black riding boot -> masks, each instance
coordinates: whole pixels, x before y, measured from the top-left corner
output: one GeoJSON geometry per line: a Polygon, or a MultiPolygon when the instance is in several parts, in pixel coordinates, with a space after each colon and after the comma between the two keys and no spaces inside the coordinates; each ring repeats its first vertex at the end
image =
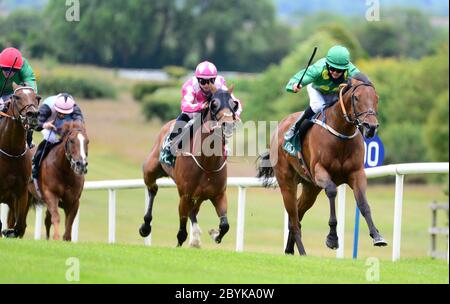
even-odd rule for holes
{"type": "Polygon", "coordinates": [[[27,144],[30,150],[31,149],[34,147],[33,140],[33,132],[32,130],[28,130],[27,133],[27,144]]]}
{"type": "Polygon", "coordinates": [[[309,123],[309,119],[315,114],[313,110],[312,110],[310,106],[308,106],[302,114],[298,117],[296,121],[285,134],[285,140],[289,141],[290,140],[294,137],[297,132],[297,131],[304,121],[307,120],[309,123]]]}
{"type": "Polygon", "coordinates": [[[32,177],[33,179],[37,179],[38,177],[40,162],[44,152],[44,147],[46,146],[46,142],[48,147],[49,143],[45,140],[43,140],[38,146],[35,154],[32,160],[32,177]]]}
{"type": "Polygon", "coordinates": [[[163,150],[167,151],[165,152],[170,152],[171,147],[173,139],[182,133],[185,126],[190,120],[189,116],[184,113],[181,113],[177,118],[175,124],[175,125],[172,131],[163,145],[163,150]]]}

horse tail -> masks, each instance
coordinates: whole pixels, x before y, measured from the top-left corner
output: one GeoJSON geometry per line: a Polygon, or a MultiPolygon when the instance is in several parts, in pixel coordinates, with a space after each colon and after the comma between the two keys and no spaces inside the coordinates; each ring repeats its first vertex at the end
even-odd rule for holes
{"type": "Polygon", "coordinates": [[[257,178],[258,178],[263,181],[262,182],[264,187],[268,188],[274,186],[275,186],[276,182],[273,178],[274,176],[274,171],[273,167],[270,163],[270,152],[266,151],[259,156],[256,161],[257,163],[257,171],[258,169],[257,178]]]}

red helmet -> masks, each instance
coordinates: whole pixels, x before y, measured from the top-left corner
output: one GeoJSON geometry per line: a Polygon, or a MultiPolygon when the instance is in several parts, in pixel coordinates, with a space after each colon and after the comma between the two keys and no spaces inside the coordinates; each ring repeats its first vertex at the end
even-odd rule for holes
{"type": "Polygon", "coordinates": [[[21,69],[23,65],[23,60],[21,52],[18,49],[10,47],[3,50],[0,54],[0,67],[6,68],[21,69]]]}

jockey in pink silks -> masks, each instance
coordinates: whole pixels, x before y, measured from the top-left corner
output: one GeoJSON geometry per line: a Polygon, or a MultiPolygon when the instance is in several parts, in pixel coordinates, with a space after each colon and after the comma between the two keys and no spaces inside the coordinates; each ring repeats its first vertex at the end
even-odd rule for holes
{"type": "MultiPolygon", "coordinates": [[[[170,153],[172,140],[177,136],[181,134],[184,128],[195,116],[199,115],[202,110],[208,106],[209,99],[212,95],[209,84],[214,84],[217,89],[228,90],[224,77],[219,75],[216,67],[213,63],[206,61],[199,63],[196,68],[194,77],[188,80],[183,84],[182,89],[181,109],[182,113],[177,118],[173,130],[164,144],[163,147],[164,152],[170,153]]],[[[241,115],[242,107],[241,102],[232,94],[233,99],[239,103],[239,107],[236,113],[237,117],[241,115]]]]}

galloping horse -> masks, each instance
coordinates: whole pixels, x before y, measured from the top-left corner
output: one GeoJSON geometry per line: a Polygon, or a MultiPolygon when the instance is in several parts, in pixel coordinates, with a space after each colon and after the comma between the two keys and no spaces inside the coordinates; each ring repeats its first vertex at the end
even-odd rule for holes
{"type": "Polygon", "coordinates": [[[316,119],[315,123],[303,139],[302,148],[305,163],[308,168],[302,168],[298,159],[291,156],[282,149],[284,134],[300,113],[291,114],[279,124],[276,136],[272,138],[269,151],[261,156],[261,161],[270,161],[270,165],[264,166],[260,163],[258,177],[263,178],[267,186],[269,178],[275,175],[278,182],[289,219],[289,234],[285,250],[285,254],[294,254],[294,242],[301,256],[306,254],[301,238],[301,221],[306,211],[311,208],[321,190],[324,188],[330,204],[330,214],[329,221],[330,231],[326,239],[326,245],[332,249],[337,249],[339,245],[336,231],[337,221],[335,213],[335,200],[337,193],[337,186],[346,183],[352,188],[359,208],[366,221],[375,246],[386,246],[387,244],[374,225],[366,196],[367,181],[364,169],[364,141],[360,131],[368,138],[375,136],[378,126],[377,114],[378,98],[373,85],[364,74],[359,74],[349,80],[347,84],[341,85],[338,102],[325,110],[326,124],[322,113],[322,120],[316,119]],[[297,199],[297,184],[302,183],[302,195],[297,199]],[[277,155],[278,159],[274,164],[277,155]]]}
{"type": "Polygon", "coordinates": [[[89,140],[87,136],[84,124],[80,121],[68,121],[63,124],[61,131],[61,140],[48,154],[42,161],[39,174],[38,183],[42,197],[40,197],[35,188],[33,182],[29,182],[29,190],[32,195],[32,199],[31,203],[44,202],[47,206],[46,216],[45,220],[46,234],[47,239],[49,239],[50,231],[50,226],[54,224],[54,230],[53,239],[58,241],[60,237],[59,230],[60,217],[58,211],[58,206],[64,209],[66,218],[65,223],[65,232],[62,239],[66,241],[71,241],[71,232],[73,222],[79,207],[79,201],[84,185],[84,176],[87,172],[88,160],[87,162],[89,140]]]}
{"type": "MultiPolygon", "coordinates": [[[[9,206],[10,210],[8,218],[8,226],[11,228],[2,232],[6,237],[23,237],[26,229],[26,218],[28,211],[28,195],[27,186],[30,179],[31,171],[31,153],[27,147],[26,142],[26,131],[35,129],[38,124],[38,107],[41,97],[37,95],[33,88],[26,86],[19,86],[13,82],[14,95],[5,103],[8,108],[7,113],[0,112],[0,117],[4,117],[0,120],[0,202],[4,202],[9,206]]],[[[3,225],[0,221],[0,230],[3,225]]]]}
{"type": "Polygon", "coordinates": [[[143,166],[144,179],[149,195],[149,203],[147,211],[144,217],[144,222],[139,230],[141,236],[145,237],[149,235],[151,231],[152,212],[153,202],[158,190],[156,179],[165,176],[170,176],[176,183],[180,197],[179,208],[179,216],[180,224],[177,236],[178,242],[177,246],[181,246],[187,237],[186,227],[188,215],[193,225],[191,233],[193,237],[190,244],[193,247],[200,247],[200,237],[201,231],[197,221],[197,214],[202,202],[209,199],[213,204],[220,219],[219,230],[212,229],[208,232],[216,243],[220,243],[223,237],[229,229],[227,217],[227,203],[226,188],[227,174],[226,157],[223,153],[225,141],[232,136],[234,126],[237,118],[235,113],[239,105],[231,96],[233,88],[226,91],[216,89],[214,85],[210,85],[212,96],[208,103],[208,107],[201,112],[202,126],[195,131],[192,143],[188,147],[191,151],[195,151],[195,145],[202,146],[200,153],[184,152],[177,157],[174,168],[160,163],[159,158],[161,147],[165,137],[176,122],[173,120],[164,125],[154,145],[143,166]],[[215,151],[220,153],[205,153],[205,147],[214,145],[215,151]],[[211,143],[210,139],[219,139],[211,143]]]}

